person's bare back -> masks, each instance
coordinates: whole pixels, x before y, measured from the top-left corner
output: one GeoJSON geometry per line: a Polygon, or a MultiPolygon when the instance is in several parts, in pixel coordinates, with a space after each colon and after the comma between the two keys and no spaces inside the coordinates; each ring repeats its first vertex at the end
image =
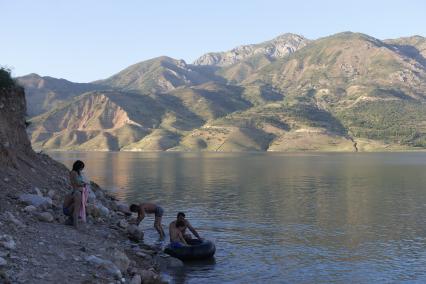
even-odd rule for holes
{"type": "Polygon", "coordinates": [[[147,203],[134,204],[130,205],[130,211],[138,214],[138,219],[137,217],[136,224],[138,225],[144,219],[146,214],[154,214],[155,216],[154,227],[158,232],[160,234],[160,238],[163,239],[165,236],[162,226],[161,222],[164,211],[161,207],[155,204],[145,202],[147,203]]]}
{"type": "Polygon", "coordinates": [[[175,225],[174,226],[170,226],[169,230],[170,238],[170,242],[173,244],[188,245],[182,233],[185,228],[185,225],[183,221],[177,221],[175,225]]]}
{"type": "Polygon", "coordinates": [[[141,203],[139,206],[141,210],[144,210],[144,212],[150,214],[154,214],[157,208],[157,205],[152,203],[141,203]]]}

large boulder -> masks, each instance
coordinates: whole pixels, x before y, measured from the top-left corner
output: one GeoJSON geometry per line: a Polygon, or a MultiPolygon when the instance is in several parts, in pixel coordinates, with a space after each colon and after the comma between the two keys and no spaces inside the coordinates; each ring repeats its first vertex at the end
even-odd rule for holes
{"type": "Polygon", "coordinates": [[[40,221],[47,222],[53,222],[54,220],[54,218],[51,213],[47,212],[42,212],[38,214],[37,213],[37,217],[40,221]]]}
{"type": "Polygon", "coordinates": [[[95,203],[96,199],[96,196],[94,192],[90,189],[89,188],[88,201],[90,203],[95,203]]]}
{"type": "Polygon", "coordinates": [[[158,283],[162,283],[159,281],[161,281],[160,277],[155,271],[151,270],[142,270],[141,273],[141,277],[142,283],[147,284],[158,283]]]}
{"type": "Polygon", "coordinates": [[[103,205],[98,203],[97,205],[96,203],[96,206],[98,210],[101,217],[108,217],[110,213],[109,209],[103,205]]]}
{"type": "Polygon", "coordinates": [[[130,264],[130,261],[126,254],[118,249],[114,248],[115,249],[110,249],[109,252],[111,259],[111,260],[122,272],[126,272],[130,264]]]}
{"type": "Polygon", "coordinates": [[[27,205],[32,205],[36,207],[48,208],[52,206],[52,198],[40,196],[36,194],[22,194],[18,197],[20,201],[27,205]]]}
{"type": "Polygon", "coordinates": [[[88,215],[94,217],[92,218],[97,218],[101,216],[101,213],[98,207],[94,204],[87,204],[86,207],[86,211],[88,215]]]}
{"type": "Polygon", "coordinates": [[[131,240],[138,241],[142,241],[144,237],[144,233],[143,232],[138,226],[134,225],[129,225],[127,228],[127,232],[128,236],[131,240]]]}
{"type": "Polygon", "coordinates": [[[124,213],[126,215],[130,216],[131,214],[131,212],[129,208],[129,205],[121,202],[118,202],[116,203],[117,207],[117,211],[124,213]]]}
{"type": "Polygon", "coordinates": [[[91,256],[86,257],[86,261],[97,268],[101,268],[105,270],[109,275],[113,276],[116,280],[121,280],[122,276],[122,274],[119,268],[112,262],[93,255],[89,255],[91,256]]]}
{"type": "Polygon", "coordinates": [[[159,252],[159,253],[155,255],[153,259],[155,264],[159,266],[161,271],[162,270],[173,269],[182,268],[184,265],[182,261],[169,255],[162,252],[159,252]]]}

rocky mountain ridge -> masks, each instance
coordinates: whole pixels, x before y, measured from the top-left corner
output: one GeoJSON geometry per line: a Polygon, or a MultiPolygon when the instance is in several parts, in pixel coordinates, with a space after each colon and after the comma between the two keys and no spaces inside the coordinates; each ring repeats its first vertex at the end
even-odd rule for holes
{"type": "Polygon", "coordinates": [[[360,151],[417,149],[426,146],[426,132],[424,128],[426,73],[424,53],[424,38],[418,36],[384,41],[359,33],[345,32],[315,40],[309,40],[293,34],[286,34],[268,42],[236,48],[210,60],[208,55],[192,64],[166,57],[160,57],[133,65],[107,79],[94,82],[89,85],[97,89],[78,95],[45,113],[31,119],[32,124],[29,129],[34,147],[38,149],[65,150],[98,150],[149,151],[156,150],[191,151],[354,151],[356,142],[360,151]]]}
{"type": "Polygon", "coordinates": [[[279,36],[269,41],[258,44],[243,45],[228,51],[224,52],[208,53],[195,60],[193,64],[196,65],[227,66],[235,64],[245,60],[250,57],[254,57],[258,55],[262,55],[271,59],[278,58],[282,58],[305,46],[309,41],[309,40],[299,35],[287,33],[279,36]]]}

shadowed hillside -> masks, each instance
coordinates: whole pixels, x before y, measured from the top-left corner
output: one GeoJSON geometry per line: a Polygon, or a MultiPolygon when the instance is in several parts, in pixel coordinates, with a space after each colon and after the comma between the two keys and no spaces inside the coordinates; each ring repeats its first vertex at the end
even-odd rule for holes
{"type": "MultiPolygon", "coordinates": [[[[418,36],[383,41],[361,33],[345,32],[315,40],[308,40],[295,34],[285,34],[267,42],[237,47],[229,51],[203,55],[192,64],[166,57],[156,58],[133,65],[107,79],[81,86],[82,90],[93,87],[96,92],[66,96],[67,84],[61,81],[55,90],[64,101],[57,100],[51,110],[32,119],[31,135],[34,147],[50,149],[116,150],[147,151],[151,150],[264,151],[354,151],[356,142],[359,150],[413,149],[426,147],[425,117],[426,89],[425,38],[418,36]]],[[[32,94],[33,86],[20,77],[20,81],[32,94]]],[[[47,90],[38,97],[48,98],[47,90]]]]}

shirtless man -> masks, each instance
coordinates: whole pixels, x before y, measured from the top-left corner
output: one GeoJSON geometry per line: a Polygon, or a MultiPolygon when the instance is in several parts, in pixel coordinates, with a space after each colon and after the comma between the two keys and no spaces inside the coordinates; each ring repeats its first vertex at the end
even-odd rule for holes
{"type": "Polygon", "coordinates": [[[142,203],[138,205],[134,204],[130,205],[130,211],[133,212],[138,213],[137,224],[138,225],[144,218],[146,213],[147,214],[154,214],[155,216],[154,227],[160,235],[160,238],[163,239],[165,235],[162,226],[161,222],[164,211],[161,207],[155,204],[151,203],[142,203]]]}
{"type": "Polygon", "coordinates": [[[185,222],[181,220],[177,220],[175,224],[174,225],[169,227],[170,239],[171,247],[176,248],[184,246],[188,246],[188,245],[183,235],[183,233],[186,227],[185,222]]]}
{"type": "Polygon", "coordinates": [[[185,234],[186,228],[188,228],[197,239],[202,240],[202,239],[197,232],[191,225],[188,220],[185,219],[185,215],[183,212],[179,212],[177,215],[177,220],[174,221],[170,223],[169,228],[169,233],[171,236],[171,231],[175,228],[178,221],[180,221],[184,222],[184,228],[182,232],[183,236],[184,236],[185,240],[191,240],[192,238],[191,234],[185,234]]]}

